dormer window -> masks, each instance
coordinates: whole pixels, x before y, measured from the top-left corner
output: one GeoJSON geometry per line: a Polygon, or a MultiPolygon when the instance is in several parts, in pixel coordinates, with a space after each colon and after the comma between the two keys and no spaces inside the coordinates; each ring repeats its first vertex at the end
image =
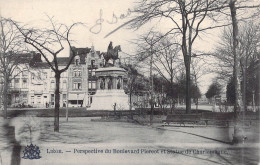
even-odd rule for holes
{"type": "Polygon", "coordinates": [[[93,67],[95,64],[95,60],[91,60],[91,66],[93,67]]]}
{"type": "Polygon", "coordinates": [[[78,65],[79,65],[79,59],[76,59],[75,64],[78,65]]]}
{"type": "Polygon", "coordinates": [[[76,56],[75,59],[75,65],[77,65],[78,66],[80,62],[80,60],[79,56],[76,56]]]}

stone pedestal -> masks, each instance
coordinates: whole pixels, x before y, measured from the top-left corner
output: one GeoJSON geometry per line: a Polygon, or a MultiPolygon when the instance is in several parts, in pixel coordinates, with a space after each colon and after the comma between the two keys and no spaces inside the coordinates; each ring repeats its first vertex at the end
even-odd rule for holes
{"type": "Polygon", "coordinates": [[[119,90],[115,89],[111,89],[111,90],[106,89],[104,90],[97,90],[96,94],[93,97],[93,101],[90,108],[87,109],[90,110],[114,110],[114,106],[116,102],[116,110],[129,110],[129,106],[128,101],[129,103],[129,99],[128,95],[125,94],[123,89],[119,90]]]}
{"type": "Polygon", "coordinates": [[[114,67],[107,67],[103,68],[100,68],[96,70],[96,76],[98,77],[96,94],[92,97],[92,103],[88,109],[91,110],[114,110],[114,106],[116,105],[116,110],[129,110],[129,97],[128,95],[124,93],[123,86],[124,86],[123,79],[126,79],[127,77],[126,71],[122,68],[114,67]]]}

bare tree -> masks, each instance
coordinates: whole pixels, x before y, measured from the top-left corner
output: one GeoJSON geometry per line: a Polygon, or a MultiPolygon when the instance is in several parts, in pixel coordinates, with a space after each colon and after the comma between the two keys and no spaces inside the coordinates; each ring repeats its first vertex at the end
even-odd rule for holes
{"type": "MultiPolygon", "coordinates": [[[[175,91],[174,90],[174,80],[176,77],[176,75],[180,65],[184,65],[182,61],[179,57],[179,53],[181,50],[181,48],[177,41],[173,41],[168,37],[166,36],[156,43],[155,46],[154,60],[153,63],[155,72],[157,72],[169,85],[170,89],[172,93],[177,92],[175,91]]],[[[173,112],[173,108],[175,107],[176,99],[176,98],[172,97],[175,95],[170,95],[171,101],[171,112],[173,112]]],[[[160,37],[162,36],[161,34],[160,37]]]]}
{"type": "MultiPolygon", "coordinates": [[[[232,45],[232,53],[234,58],[233,77],[234,78],[235,94],[236,98],[235,99],[234,111],[235,115],[235,125],[234,129],[233,142],[237,143],[238,142],[242,139],[244,135],[241,135],[241,133],[239,133],[239,129],[237,126],[237,119],[239,115],[238,114],[242,109],[243,108],[242,103],[241,89],[240,85],[240,81],[239,77],[240,69],[239,62],[241,58],[239,55],[239,46],[238,48],[239,42],[239,34],[237,10],[240,9],[251,8],[255,8],[255,6],[252,6],[244,5],[245,1],[229,0],[228,2],[230,13],[231,20],[232,24],[232,45]]],[[[260,5],[260,4],[257,6],[258,8],[260,5]]]]}
{"type": "MultiPolygon", "coordinates": [[[[244,108],[246,111],[247,107],[246,104],[247,96],[246,98],[247,84],[247,78],[250,73],[247,71],[249,67],[252,62],[256,62],[258,59],[256,55],[257,49],[257,47],[259,47],[260,40],[259,25],[255,23],[254,24],[251,20],[249,21],[243,22],[239,26],[241,30],[239,31],[238,38],[238,43],[239,41],[238,48],[239,64],[241,71],[242,75],[241,76],[239,72],[239,77],[242,77],[242,95],[244,108]]],[[[224,30],[222,35],[221,38],[222,41],[218,44],[218,46],[216,50],[215,56],[218,62],[216,68],[217,68],[216,73],[217,71],[219,78],[227,80],[228,82],[230,77],[233,77],[234,57],[232,53],[233,44],[232,29],[229,28],[224,30]]]]}
{"type": "MultiPolygon", "coordinates": [[[[183,65],[182,60],[178,58],[181,48],[178,42],[172,40],[168,37],[158,32],[151,31],[146,34],[142,35],[138,38],[137,44],[139,49],[137,55],[138,53],[138,58],[140,62],[141,60],[142,67],[148,66],[150,67],[150,71],[154,71],[155,72],[151,75],[157,74],[161,77],[169,84],[170,90],[173,90],[174,80],[176,74],[177,66],[182,65],[183,65]]],[[[171,109],[175,106],[172,106],[176,102],[172,96],[171,98],[171,109]]],[[[149,75],[152,77],[154,76],[149,75]]],[[[152,80],[149,81],[152,82],[152,80]]]]}
{"type": "MultiPolygon", "coordinates": [[[[131,65],[128,65],[124,67],[127,69],[128,73],[127,90],[129,93],[129,104],[130,104],[129,108],[131,112],[131,119],[133,119],[132,108],[132,97],[137,87],[136,82],[137,84],[136,80],[137,80],[138,73],[135,67],[131,65]]],[[[120,88],[119,86],[118,88],[120,88]]]]}
{"type": "MultiPolygon", "coordinates": [[[[207,71],[208,65],[207,67],[208,63],[201,57],[199,58],[193,58],[191,62],[191,74],[193,78],[193,82],[195,83],[195,87],[198,89],[199,89],[198,86],[199,88],[199,83],[201,79],[204,75],[209,73],[208,69],[207,71]]],[[[194,97],[196,106],[196,110],[198,110],[198,98],[199,100],[198,96],[200,95],[195,95],[194,97]]]]}
{"type": "Polygon", "coordinates": [[[55,99],[54,122],[54,131],[59,132],[59,111],[60,103],[59,105],[60,95],[59,96],[60,88],[60,78],[61,74],[68,69],[74,58],[77,54],[76,50],[71,46],[72,40],[70,37],[72,32],[71,32],[73,28],[82,23],[75,23],[70,26],[64,24],[56,23],[51,17],[47,17],[49,18],[49,27],[45,29],[45,28],[41,29],[33,28],[25,26],[20,26],[17,22],[13,22],[19,30],[23,36],[25,43],[32,46],[37,52],[39,52],[48,64],[55,74],[56,85],[55,92],[55,99]],[[59,67],[58,61],[58,57],[61,51],[63,51],[65,45],[68,45],[71,51],[71,55],[69,60],[66,66],[62,68],[59,67]]]}
{"type": "Polygon", "coordinates": [[[8,91],[10,86],[10,82],[18,75],[23,71],[18,67],[20,63],[26,62],[20,55],[25,49],[22,36],[19,32],[17,28],[13,25],[11,21],[2,17],[0,17],[0,49],[1,47],[0,54],[0,72],[2,83],[2,101],[4,110],[4,118],[8,118],[7,117],[8,91]],[[14,73],[15,70],[18,70],[18,72],[14,73]]]}
{"type": "Polygon", "coordinates": [[[191,94],[190,90],[191,82],[191,74],[190,69],[191,61],[191,57],[194,56],[192,47],[195,41],[198,37],[200,33],[206,30],[215,28],[224,25],[215,25],[211,26],[203,25],[204,20],[213,19],[213,13],[217,9],[215,7],[222,8],[227,4],[222,4],[215,0],[190,0],[186,1],[180,0],[169,1],[151,0],[144,0],[137,6],[135,11],[138,15],[136,19],[130,23],[131,27],[138,28],[150,21],[162,18],[169,20],[174,25],[163,35],[169,35],[174,34],[179,36],[181,41],[180,43],[185,66],[186,76],[186,113],[190,113],[191,109],[191,94]]]}

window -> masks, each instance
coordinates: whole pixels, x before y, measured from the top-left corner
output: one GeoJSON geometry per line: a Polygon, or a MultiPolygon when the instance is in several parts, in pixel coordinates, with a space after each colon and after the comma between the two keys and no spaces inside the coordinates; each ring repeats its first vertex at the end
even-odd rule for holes
{"type": "Polygon", "coordinates": [[[31,96],[31,104],[34,104],[34,96],[31,96]]]}
{"type": "Polygon", "coordinates": [[[92,86],[91,85],[91,81],[89,81],[88,83],[88,87],[90,90],[92,86]]]}
{"type": "Polygon", "coordinates": [[[89,84],[88,88],[91,89],[96,89],[96,81],[89,81],[88,86],[89,84]]]}
{"type": "Polygon", "coordinates": [[[46,79],[47,79],[47,73],[45,71],[43,74],[43,78],[46,79]]]}
{"type": "Polygon", "coordinates": [[[51,102],[54,102],[54,94],[51,94],[51,102]]]}
{"type": "Polygon", "coordinates": [[[82,82],[74,82],[73,85],[73,89],[81,89],[82,88],[81,83],[82,82]]]}
{"type": "Polygon", "coordinates": [[[51,89],[54,89],[55,87],[55,81],[53,79],[51,82],[51,89]]]}
{"type": "Polygon", "coordinates": [[[96,89],[96,82],[94,81],[92,81],[92,89],[96,89]]]}
{"type": "Polygon", "coordinates": [[[15,84],[14,83],[15,88],[19,88],[20,87],[19,84],[19,79],[17,78],[14,80],[15,84]]]}
{"type": "Polygon", "coordinates": [[[91,73],[93,77],[94,75],[95,77],[95,69],[93,69],[91,73]]]}
{"type": "Polygon", "coordinates": [[[65,94],[63,94],[63,101],[66,101],[67,97],[67,95],[65,94]]]}
{"type": "Polygon", "coordinates": [[[79,65],[79,59],[76,59],[75,62],[76,65],[79,65]]]}
{"type": "Polygon", "coordinates": [[[19,100],[19,94],[15,94],[15,103],[19,103],[20,98],[19,100]]]}
{"type": "Polygon", "coordinates": [[[93,67],[95,64],[95,60],[91,60],[91,66],[93,67]]]}
{"type": "Polygon", "coordinates": [[[37,103],[40,104],[41,102],[41,96],[37,96],[37,103]]]}
{"type": "Polygon", "coordinates": [[[28,83],[27,79],[23,79],[22,82],[22,88],[28,88],[28,83]]]}
{"type": "Polygon", "coordinates": [[[23,94],[23,102],[27,102],[27,94],[23,94]]]}
{"type": "Polygon", "coordinates": [[[81,70],[75,69],[73,74],[75,78],[76,77],[81,77],[82,75],[82,74],[81,70]]]}
{"type": "Polygon", "coordinates": [[[65,80],[63,80],[62,87],[63,89],[67,89],[67,81],[65,80]]]}

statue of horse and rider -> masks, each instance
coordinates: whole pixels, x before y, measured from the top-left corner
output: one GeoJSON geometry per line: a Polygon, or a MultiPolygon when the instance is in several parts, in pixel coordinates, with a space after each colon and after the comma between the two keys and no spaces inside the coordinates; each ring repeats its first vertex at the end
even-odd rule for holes
{"type": "Polygon", "coordinates": [[[113,47],[112,42],[110,42],[109,47],[108,45],[107,52],[105,53],[100,54],[103,55],[103,56],[105,60],[105,66],[109,65],[108,64],[108,62],[111,58],[113,61],[113,65],[115,65],[115,60],[119,59],[118,56],[118,52],[122,50],[121,49],[120,45],[119,45],[114,48],[113,47]]]}

